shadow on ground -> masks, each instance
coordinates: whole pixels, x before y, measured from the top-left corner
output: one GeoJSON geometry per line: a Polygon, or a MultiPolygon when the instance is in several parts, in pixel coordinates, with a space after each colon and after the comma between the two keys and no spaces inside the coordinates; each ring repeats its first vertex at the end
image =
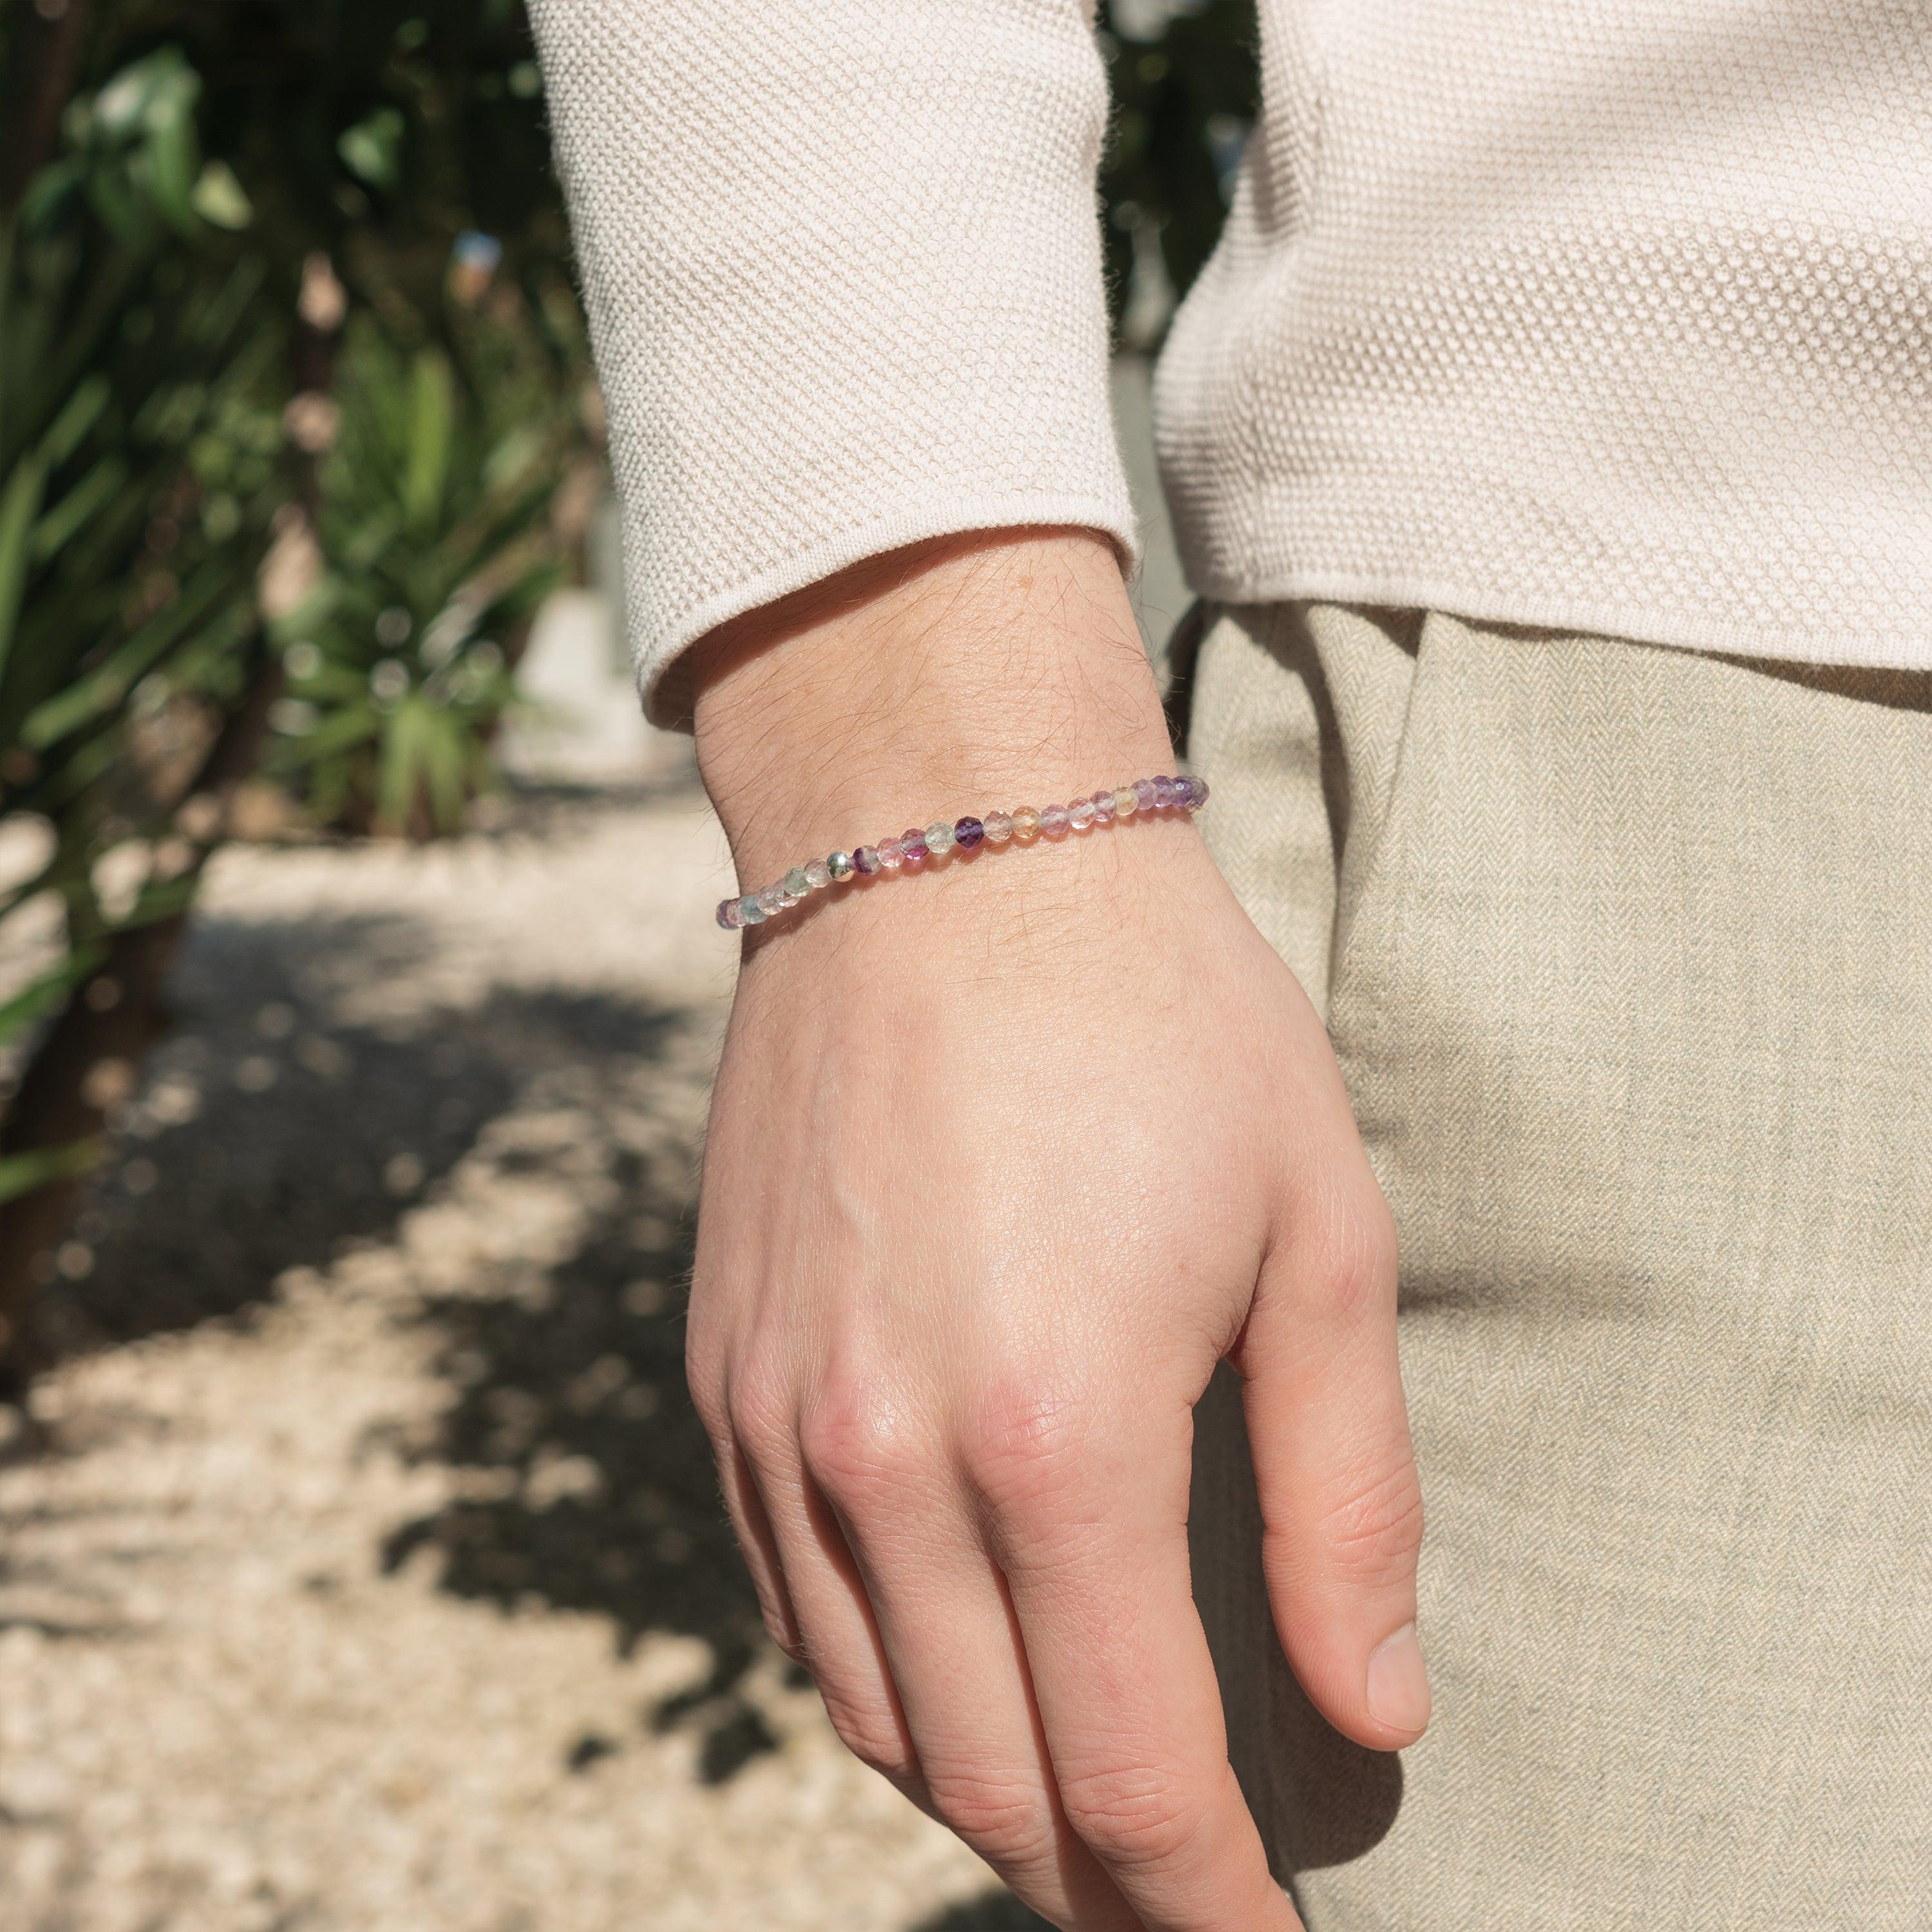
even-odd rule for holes
{"type": "Polygon", "coordinates": [[[908,1932],[1052,1932],[1048,1922],[1031,1912],[1010,1894],[1002,1892],[950,1907],[916,1922],[908,1932]]]}
{"type": "Polygon", "coordinates": [[[716,1018],[601,993],[496,988],[478,1005],[405,1009],[377,1024],[342,1022],[341,986],[410,974],[434,939],[406,920],[389,917],[200,925],[177,986],[181,1030],[154,1058],[114,1160],[84,1206],[49,1298],[52,1340],[67,1353],[214,1321],[252,1321],[289,1268],[326,1269],[358,1250],[406,1251],[402,1220],[470,1162],[471,1186],[514,1191],[564,1232],[468,1272],[458,1292],[400,1296],[399,1318],[430,1325],[447,1404],[396,1430],[383,1447],[455,1472],[455,1500],[388,1534],[381,1557],[392,1569],[432,1551],[440,1588],[512,1610],[538,1604],[606,1616],[623,1648],[649,1631],[695,1635],[710,1646],[715,1667],[700,1688],[578,1740],[567,1762],[580,1769],[622,1746],[627,1724],[697,1732],[701,1775],[721,1782],[776,1742],[743,1688],[766,1642],[719,1499],[707,1444],[683,1388],[682,1311],[692,1255],[694,1142],[716,1018]]]}

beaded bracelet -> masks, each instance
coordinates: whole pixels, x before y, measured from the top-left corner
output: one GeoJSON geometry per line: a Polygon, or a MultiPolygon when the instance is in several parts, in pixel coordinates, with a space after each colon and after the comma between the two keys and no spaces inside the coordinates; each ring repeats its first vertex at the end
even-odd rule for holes
{"type": "Polygon", "coordinates": [[[730,930],[755,926],[803,901],[810,894],[861,876],[916,871],[929,858],[938,860],[956,848],[969,853],[983,842],[998,848],[1012,841],[1024,847],[1042,836],[1050,839],[1145,812],[1197,811],[1206,801],[1209,788],[1202,779],[1184,776],[1142,778],[1121,788],[1040,810],[1027,806],[941,822],[848,852],[840,850],[788,872],[783,878],[756,892],[720,902],[716,914],[718,926],[730,930]]]}

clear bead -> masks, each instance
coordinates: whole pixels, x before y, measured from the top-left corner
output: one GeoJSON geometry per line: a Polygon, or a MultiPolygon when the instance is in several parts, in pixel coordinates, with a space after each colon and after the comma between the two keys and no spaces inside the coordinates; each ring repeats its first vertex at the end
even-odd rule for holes
{"type": "Polygon", "coordinates": [[[1013,836],[1014,821],[1011,815],[1002,811],[996,810],[989,813],[982,822],[986,842],[997,846],[1004,844],[1013,836]]]}
{"type": "Polygon", "coordinates": [[[1069,828],[1069,815],[1066,808],[1056,804],[1043,808],[1039,814],[1040,829],[1045,836],[1051,838],[1064,836],[1069,828]]]}
{"type": "Polygon", "coordinates": [[[831,874],[827,863],[823,860],[816,860],[809,862],[804,868],[804,875],[808,887],[812,890],[823,890],[831,884],[831,874]]]}
{"type": "Polygon", "coordinates": [[[1085,830],[1094,822],[1094,808],[1090,799],[1082,798],[1073,801],[1066,810],[1066,823],[1075,830],[1085,830]]]}
{"type": "Polygon", "coordinates": [[[924,836],[928,853],[934,858],[941,856],[951,850],[956,842],[956,834],[952,824],[949,821],[938,821],[927,828],[924,836]]]}

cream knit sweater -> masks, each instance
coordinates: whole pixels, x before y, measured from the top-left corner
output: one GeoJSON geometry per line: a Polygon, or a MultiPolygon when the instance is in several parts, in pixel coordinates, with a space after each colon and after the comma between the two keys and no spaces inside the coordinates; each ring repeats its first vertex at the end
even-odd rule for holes
{"type": "MultiPolygon", "coordinates": [[[[1312,597],[1394,604],[1747,654],[1932,667],[1932,0],[1262,0],[1263,101],[1221,248],[1181,310],[1156,378],[1156,435],[1184,562],[1196,589],[1223,601],[1312,597]]],[[[640,676],[658,716],[681,710],[676,654],[720,621],[882,549],[945,531],[1047,522],[1096,526],[1133,554],[1132,520],[1110,422],[1094,182],[1107,106],[1084,0],[535,0],[533,10],[610,418],[640,676]]]]}

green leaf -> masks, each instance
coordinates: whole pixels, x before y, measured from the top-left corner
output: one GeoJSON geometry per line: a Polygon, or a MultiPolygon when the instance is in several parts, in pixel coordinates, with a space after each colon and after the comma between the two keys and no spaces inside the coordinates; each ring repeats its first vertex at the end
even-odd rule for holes
{"type": "Polygon", "coordinates": [[[343,132],[337,143],[338,154],[351,172],[369,185],[386,190],[394,185],[399,174],[405,123],[400,109],[384,105],[343,132]]]}
{"type": "Polygon", "coordinates": [[[377,801],[378,817],[393,831],[406,831],[411,805],[419,788],[428,717],[426,706],[419,698],[407,699],[390,716],[382,748],[382,764],[377,801]]]}
{"type": "Polygon", "coordinates": [[[44,466],[37,456],[18,463],[0,496],[0,672],[4,670],[11,646],[25,590],[33,528],[38,518],[45,482],[44,466]]]}
{"type": "Polygon", "coordinates": [[[421,530],[433,524],[442,506],[447,478],[455,415],[454,380],[448,359],[436,350],[424,350],[413,359],[410,374],[406,466],[402,490],[404,506],[410,526],[421,530]]]}
{"type": "Polygon", "coordinates": [[[253,219],[254,208],[234,172],[224,163],[217,159],[206,164],[196,180],[190,200],[194,213],[211,224],[232,232],[245,228],[253,219]]]}
{"type": "Polygon", "coordinates": [[[33,533],[32,550],[34,561],[44,563],[56,555],[100,509],[113,500],[129,480],[130,471],[118,456],[108,456],[95,464],[76,486],[40,518],[33,533]]]}
{"type": "Polygon", "coordinates": [[[105,1144],[99,1138],[90,1138],[58,1147],[21,1153],[0,1158],[0,1202],[15,1198],[56,1181],[85,1172],[102,1159],[105,1144]]]}

